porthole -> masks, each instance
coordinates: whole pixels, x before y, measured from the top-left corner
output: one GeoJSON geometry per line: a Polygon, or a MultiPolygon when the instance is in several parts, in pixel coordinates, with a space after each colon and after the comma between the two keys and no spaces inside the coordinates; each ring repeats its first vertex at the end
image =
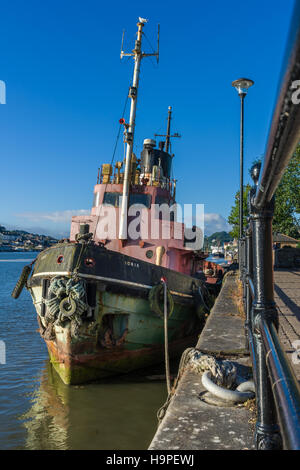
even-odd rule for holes
{"type": "Polygon", "coordinates": [[[147,258],[151,259],[152,258],[154,253],[153,252],[152,250],[147,250],[146,255],[147,258]]]}
{"type": "Polygon", "coordinates": [[[63,254],[62,256],[61,254],[59,257],[58,255],[57,262],[59,264],[61,264],[63,262],[64,258],[63,254]]]}
{"type": "Polygon", "coordinates": [[[95,258],[85,258],[84,262],[87,267],[94,267],[96,263],[94,259],[95,258]]]}

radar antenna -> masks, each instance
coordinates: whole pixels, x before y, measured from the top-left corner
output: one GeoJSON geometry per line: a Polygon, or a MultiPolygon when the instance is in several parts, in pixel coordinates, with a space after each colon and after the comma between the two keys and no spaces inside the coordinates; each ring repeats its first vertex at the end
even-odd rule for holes
{"type": "Polygon", "coordinates": [[[158,136],[162,137],[166,137],[165,144],[165,150],[168,154],[169,151],[170,145],[170,138],[177,137],[175,138],[180,138],[181,136],[180,134],[176,133],[175,132],[172,136],[170,133],[171,127],[172,111],[172,107],[170,105],[168,108],[168,116],[167,129],[167,133],[165,134],[154,134],[156,138],[158,136]]]}

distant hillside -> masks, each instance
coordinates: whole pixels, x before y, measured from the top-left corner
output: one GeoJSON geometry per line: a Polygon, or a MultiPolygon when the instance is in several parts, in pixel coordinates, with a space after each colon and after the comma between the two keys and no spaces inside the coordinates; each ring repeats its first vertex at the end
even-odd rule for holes
{"type": "Polygon", "coordinates": [[[233,240],[233,238],[227,232],[223,231],[219,232],[216,232],[212,234],[208,237],[205,236],[205,245],[218,244],[219,242],[221,246],[224,242],[228,242],[233,240]],[[213,241],[214,239],[214,243],[213,241]]]}
{"type": "Polygon", "coordinates": [[[57,243],[58,240],[51,236],[42,235],[30,233],[26,231],[22,230],[7,230],[4,226],[0,225],[0,251],[40,251],[57,243]]]}

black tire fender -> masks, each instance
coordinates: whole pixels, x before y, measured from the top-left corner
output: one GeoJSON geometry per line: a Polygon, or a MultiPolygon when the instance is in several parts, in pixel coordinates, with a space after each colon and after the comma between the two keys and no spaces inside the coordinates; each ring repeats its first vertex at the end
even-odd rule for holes
{"type": "Polygon", "coordinates": [[[69,296],[62,299],[59,306],[61,312],[63,316],[68,317],[72,316],[76,311],[77,305],[74,299],[69,296]]]}
{"type": "MultiPolygon", "coordinates": [[[[157,314],[160,318],[164,318],[164,302],[163,297],[164,287],[161,283],[157,285],[152,287],[149,293],[148,299],[151,311],[152,311],[157,314]]],[[[169,318],[172,314],[174,309],[174,301],[172,296],[169,290],[167,288],[167,303],[168,316],[169,318]]]]}
{"type": "Polygon", "coordinates": [[[26,283],[32,268],[31,267],[30,265],[26,265],[23,269],[19,279],[16,284],[12,292],[11,296],[16,299],[19,297],[26,283]]]}

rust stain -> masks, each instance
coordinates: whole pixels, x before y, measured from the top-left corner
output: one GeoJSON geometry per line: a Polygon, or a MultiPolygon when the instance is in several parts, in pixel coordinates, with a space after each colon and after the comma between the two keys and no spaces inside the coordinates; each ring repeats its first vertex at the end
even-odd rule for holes
{"type": "Polygon", "coordinates": [[[121,336],[116,342],[116,346],[120,346],[123,345],[126,339],[127,335],[129,331],[128,328],[126,328],[121,336]]]}
{"type": "MultiPolygon", "coordinates": [[[[98,347],[98,351],[86,354],[82,353],[76,353],[71,344],[68,351],[60,349],[59,345],[52,341],[46,340],[47,347],[57,362],[63,363],[68,366],[75,365],[84,365],[87,367],[95,367],[102,363],[112,364],[124,359],[132,359],[140,357],[141,358],[148,354],[157,354],[162,355],[164,349],[164,345],[152,345],[136,350],[131,350],[112,348],[110,350],[98,347]]],[[[169,347],[170,351],[180,351],[184,346],[194,344],[197,339],[198,335],[194,335],[171,342],[170,342],[169,347]]]]}

